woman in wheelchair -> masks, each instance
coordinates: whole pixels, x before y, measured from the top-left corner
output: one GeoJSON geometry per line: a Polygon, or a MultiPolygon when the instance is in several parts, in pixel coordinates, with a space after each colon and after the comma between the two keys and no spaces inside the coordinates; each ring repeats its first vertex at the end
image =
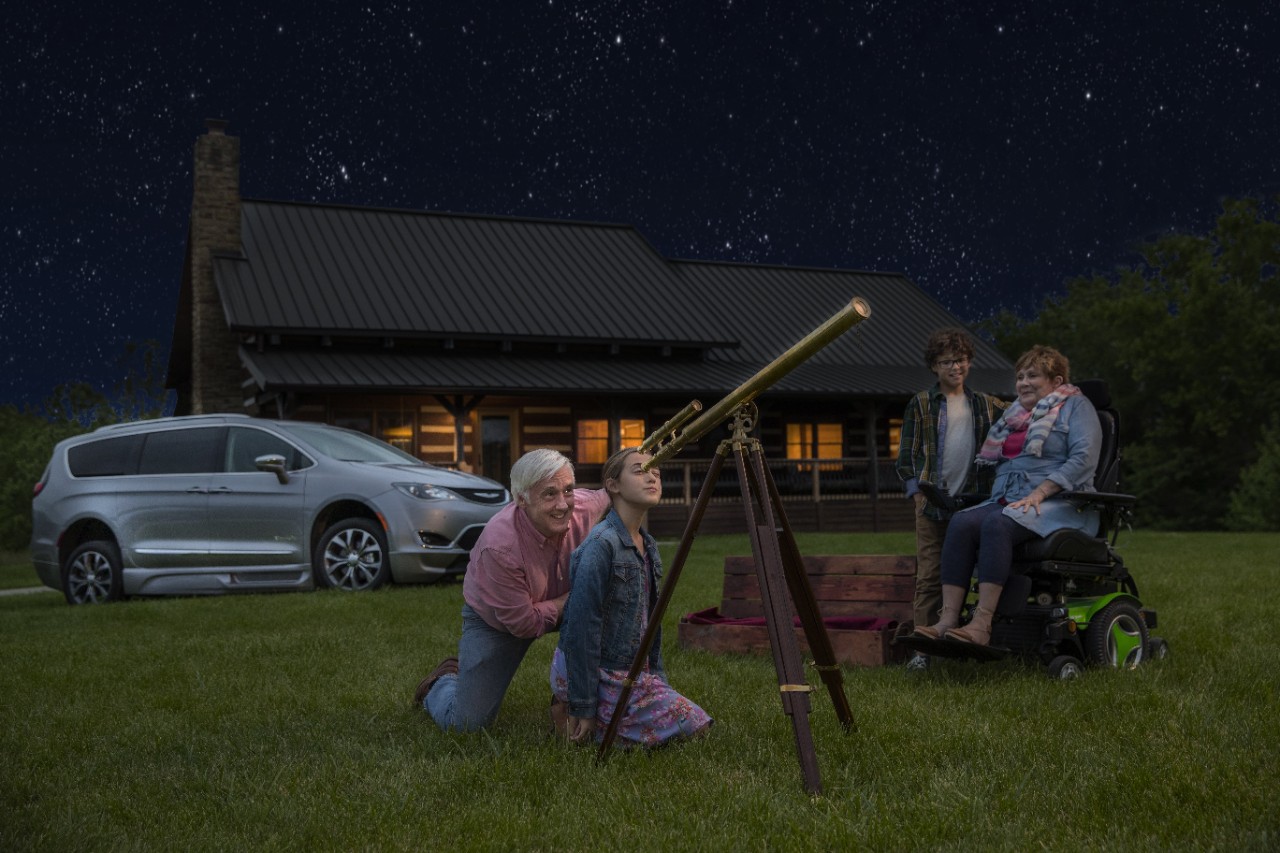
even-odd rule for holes
{"type": "Polygon", "coordinates": [[[946,533],[941,556],[942,606],[937,623],[915,628],[915,634],[934,640],[944,639],[985,646],[990,642],[992,617],[1011,569],[1014,545],[1070,526],[1096,535],[1099,522],[1097,509],[1079,509],[1054,496],[1063,491],[1091,491],[1102,438],[1097,412],[1087,398],[1069,380],[1069,361],[1054,348],[1037,345],[1020,356],[1015,365],[1015,401],[991,428],[976,460],[978,464],[996,466],[996,476],[991,496],[984,502],[955,514],[946,533]],[[960,612],[976,570],[979,598],[968,625],[959,628],[960,612]]]}

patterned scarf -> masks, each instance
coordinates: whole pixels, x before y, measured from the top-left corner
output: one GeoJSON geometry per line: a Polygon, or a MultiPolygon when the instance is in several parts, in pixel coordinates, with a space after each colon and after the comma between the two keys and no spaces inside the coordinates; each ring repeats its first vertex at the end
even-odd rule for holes
{"type": "Polygon", "coordinates": [[[1037,457],[1041,456],[1043,444],[1056,423],[1062,406],[1068,398],[1081,393],[1078,387],[1070,384],[1063,384],[1036,403],[1032,410],[1028,411],[1016,400],[992,426],[975,460],[978,465],[995,465],[1001,461],[1004,442],[1010,434],[1026,429],[1027,433],[1023,451],[1037,457]]]}

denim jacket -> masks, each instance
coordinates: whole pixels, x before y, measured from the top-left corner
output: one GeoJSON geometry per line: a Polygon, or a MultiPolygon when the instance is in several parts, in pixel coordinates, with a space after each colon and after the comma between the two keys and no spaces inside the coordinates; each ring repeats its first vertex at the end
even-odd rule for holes
{"type": "MultiPolygon", "coordinates": [[[[1067,399],[1051,432],[1045,440],[1039,457],[1023,452],[1012,459],[999,461],[991,498],[982,505],[998,501],[1013,503],[1025,497],[1044,480],[1051,480],[1063,490],[1092,491],[1101,448],[1102,432],[1096,410],[1087,398],[1080,394],[1067,399]]],[[[1099,514],[1097,510],[1080,510],[1061,498],[1050,498],[1040,503],[1039,512],[1004,509],[1004,514],[1041,536],[1046,536],[1058,529],[1075,528],[1094,536],[1098,530],[1099,514]]]]}
{"type": "MultiPolygon", "coordinates": [[[[655,606],[662,569],[656,541],[646,530],[641,530],[645,548],[644,556],[635,547],[628,531],[616,511],[610,510],[607,516],[593,528],[587,538],[573,553],[570,564],[571,590],[564,609],[559,644],[565,659],[568,684],[570,713],[576,717],[595,717],[598,701],[599,668],[628,671],[640,646],[647,616],[655,606]],[[648,585],[648,597],[644,596],[646,556],[651,567],[648,585]]],[[[648,656],[648,671],[663,677],[660,628],[648,656]]]]}

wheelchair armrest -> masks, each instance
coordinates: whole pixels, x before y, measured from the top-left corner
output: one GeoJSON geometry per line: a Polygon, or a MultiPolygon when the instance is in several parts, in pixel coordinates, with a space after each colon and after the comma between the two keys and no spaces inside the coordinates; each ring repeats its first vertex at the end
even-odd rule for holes
{"type": "Polygon", "coordinates": [[[1127,494],[1090,491],[1066,491],[1054,496],[1064,499],[1078,507],[1096,506],[1102,509],[1129,509],[1137,503],[1137,496],[1127,494]]]}
{"type": "Polygon", "coordinates": [[[918,488],[929,503],[949,513],[953,513],[971,506],[977,505],[987,499],[988,495],[976,493],[963,493],[956,495],[949,495],[933,484],[922,482],[918,482],[918,488]]]}

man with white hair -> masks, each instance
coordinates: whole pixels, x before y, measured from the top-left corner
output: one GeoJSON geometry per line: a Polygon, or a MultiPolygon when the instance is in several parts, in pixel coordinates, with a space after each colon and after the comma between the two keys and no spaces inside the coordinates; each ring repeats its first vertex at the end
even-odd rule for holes
{"type": "Polygon", "coordinates": [[[557,630],[570,587],[569,557],[611,504],[606,491],[576,489],[572,463],[556,450],[538,449],[524,454],[511,468],[511,488],[516,500],[496,514],[487,524],[473,548],[463,584],[463,628],[457,656],[444,659],[418,686],[413,699],[445,730],[472,731],[492,725],[511,680],[532,642],[544,633],[557,630]]]}

